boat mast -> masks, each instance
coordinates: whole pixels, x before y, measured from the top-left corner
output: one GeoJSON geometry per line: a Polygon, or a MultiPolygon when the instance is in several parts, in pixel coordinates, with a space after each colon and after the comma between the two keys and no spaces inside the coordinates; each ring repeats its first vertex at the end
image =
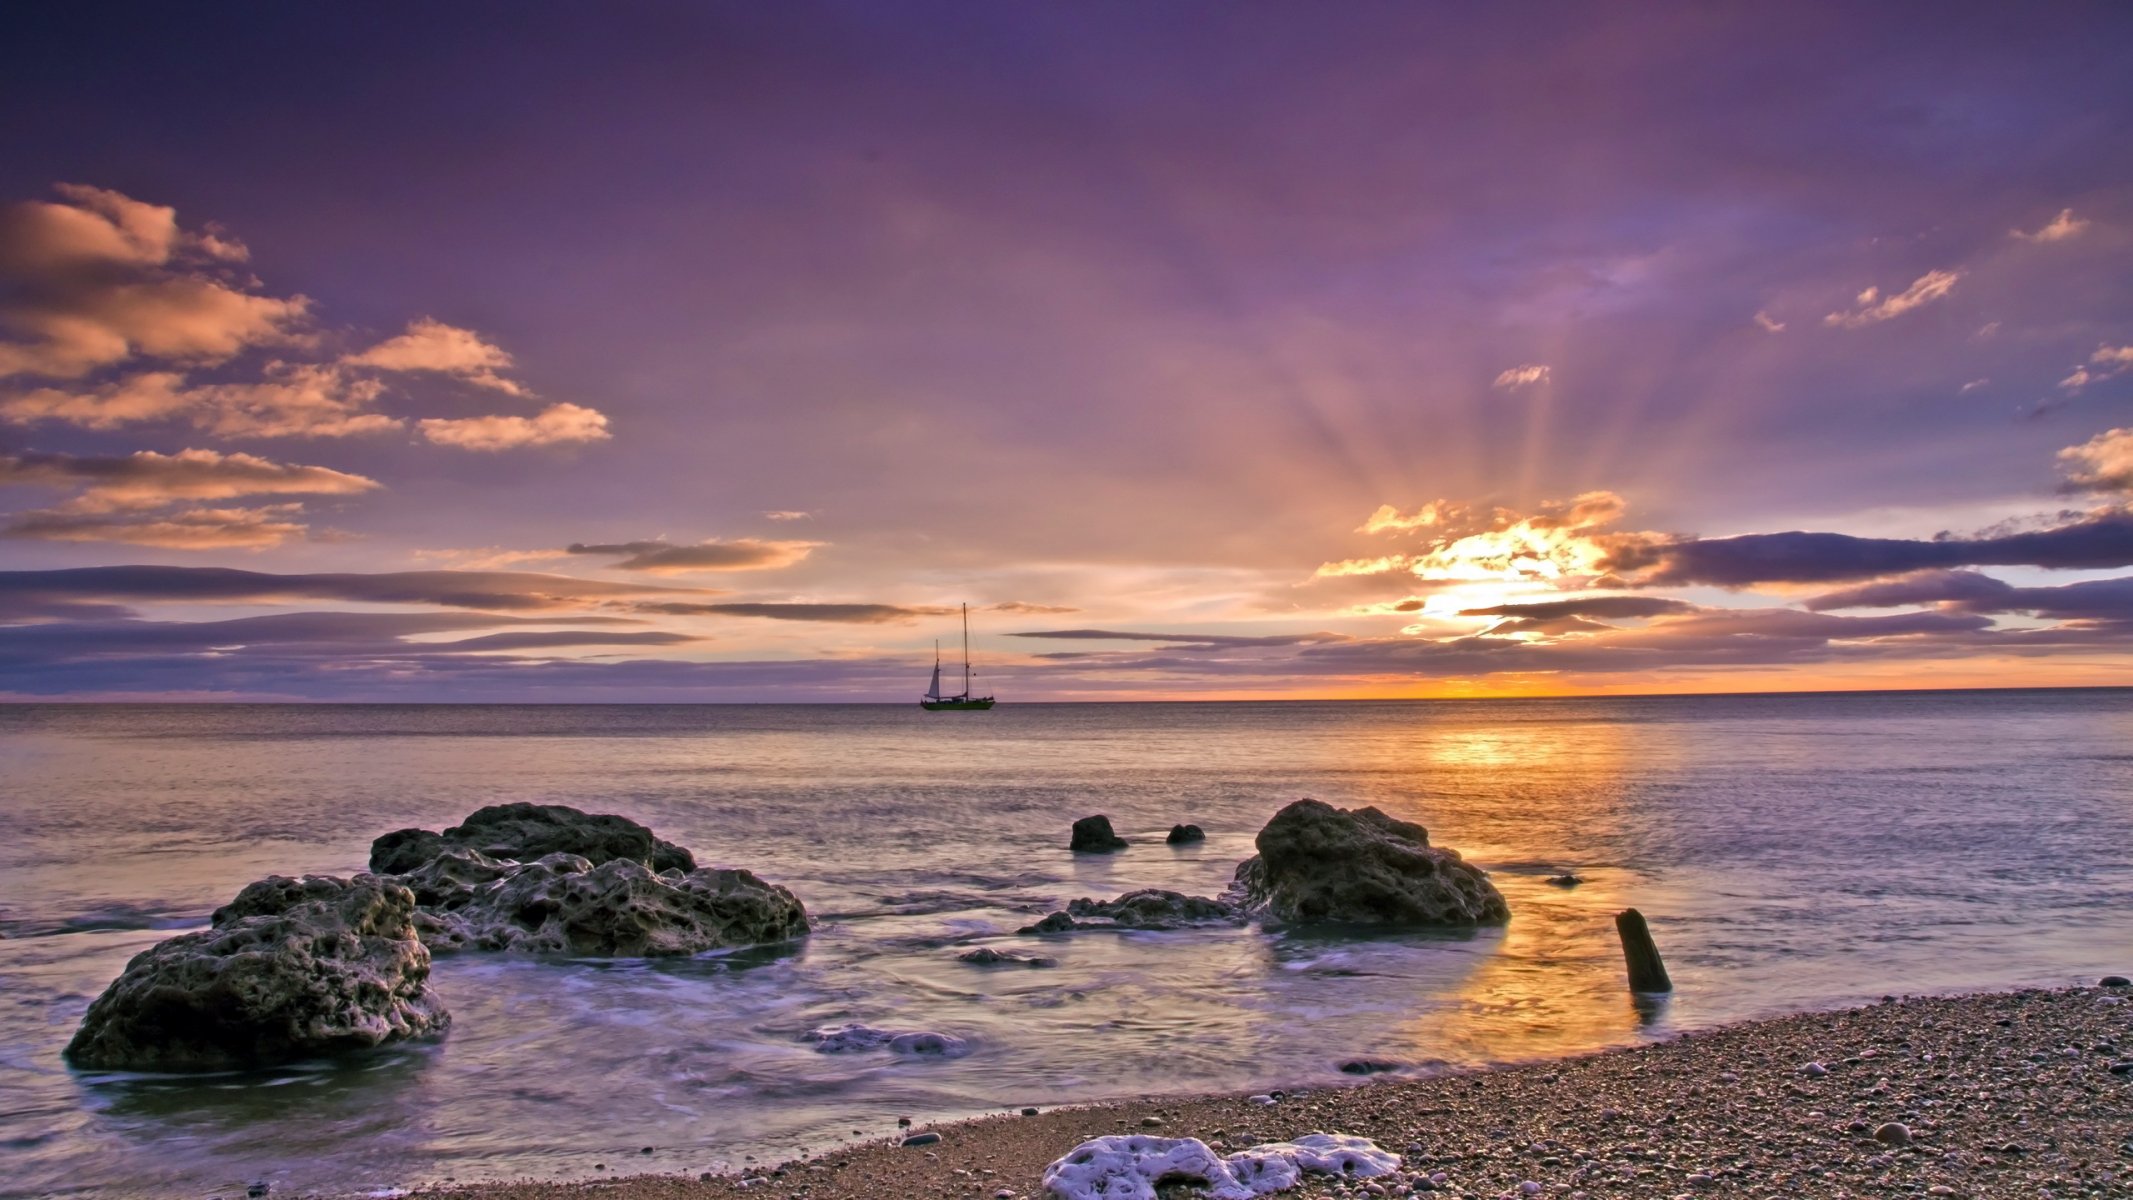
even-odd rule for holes
{"type": "Polygon", "coordinates": [[[965,682],[965,686],[963,694],[967,699],[972,693],[969,658],[968,629],[967,601],[961,605],[963,630],[963,651],[965,682]]]}

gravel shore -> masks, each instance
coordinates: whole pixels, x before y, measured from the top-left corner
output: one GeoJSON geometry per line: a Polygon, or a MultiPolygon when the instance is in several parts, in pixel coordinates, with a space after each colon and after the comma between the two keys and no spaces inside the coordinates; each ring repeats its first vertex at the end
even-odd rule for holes
{"type": "Polygon", "coordinates": [[[2099,987],[1936,998],[1903,998],[1849,1011],[1787,1016],[1574,1059],[1421,1079],[1385,1078],[1359,1086],[1285,1095],[1270,1105],[1245,1096],[1170,1097],[988,1118],[938,1127],[939,1142],[910,1149],[890,1142],[848,1147],[745,1178],[642,1176],[587,1182],[483,1185],[432,1193],[464,1200],[655,1200],[736,1195],[816,1200],[962,1197],[1037,1200],[1044,1166],[1089,1137],[1127,1132],[1204,1139],[1223,1151],[1318,1131],[1362,1135],[1406,1156],[1402,1172],[1366,1184],[1319,1179],[1285,1195],[1591,1196],[2038,1197],[2133,1196],[2133,987],[2099,987]]]}

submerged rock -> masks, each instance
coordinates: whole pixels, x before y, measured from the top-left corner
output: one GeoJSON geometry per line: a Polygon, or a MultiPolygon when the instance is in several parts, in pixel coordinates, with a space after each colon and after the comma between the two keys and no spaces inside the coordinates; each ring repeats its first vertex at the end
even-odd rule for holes
{"type": "Polygon", "coordinates": [[[1107,816],[1103,815],[1093,815],[1074,821],[1069,850],[1076,852],[1109,852],[1124,848],[1130,844],[1116,835],[1107,816]]]}
{"type": "Polygon", "coordinates": [[[372,876],[271,878],[250,885],[214,915],[212,928],[167,940],[133,957],[121,975],[91,1004],[64,1055],[79,1067],[144,1070],[209,1070],[268,1065],[424,1036],[445,1029],[450,1015],[428,986],[430,957],[414,929],[415,898],[406,887],[372,876]]]}
{"type": "Polygon", "coordinates": [[[1022,934],[1046,934],[1091,929],[1163,930],[1202,925],[1242,923],[1246,916],[1237,906],[1223,900],[1192,896],[1160,889],[1142,889],[1105,902],[1086,898],[1072,900],[1064,911],[1051,913],[1041,920],[1017,931],[1022,934]]]}
{"type": "Polygon", "coordinates": [[[1175,824],[1166,836],[1166,843],[1174,845],[1200,842],[1205,840],[1205,832],[1195,824],[1175,824]]]}
{"type": "Polygon", "coordinates": [[[637,862],[656,872],[668,870],[691,871],[697,866],[689,850],[658,839],[646,826],[614,814],[590,814],[572,807],[519,802],[483,807],[440,834],[420,829],[404,829],[385,834],[373,842],[370,861],[372,871],[383,874],[407,874],[449,849],[475,850],[492,858],[529,862],[557,853],[581,856],[596,866],[618,859],[637,862]]]}
{"type": "Polygon", "coordinates": [[[439,858],[405,877],[426,901],[416,918],[423,940],[439,951],[465,948],[594,956],[672,956],[790,940],[810,931],[804,907],[789,890],[764,882],[746,870],[715,868],[659,874],[631,859],[614,859],[596,865],[580,855],[554,854],[524,865],[503,863],[477,852],[458,851],[439,858]]]}
{"type": "Polygon", "coordinates": [[[1553,886],[1564,888],[1572,888],[1584,883],[1584,878],[1568,871],[1560,874],[1547,877],[1545,882],[1553,886]]]}
{"type": "Polygon", "coordinates": [[[816,1052],[830,1054],[860,1052],[885,1048],[896,1054],[923,1057],[959,1058],[970,1052],[969,1042],[955,1036],[931,1031],[896,1031],[884,1030],[857,1023],[851,1023],[843,1026],[810,1030],[802,1039],[815,1043],[816,1052]]]}
{"type": "Polygon", "coordinates": [[[1358,1180],[1391,1174],[1401,1168],[1401,1156],[1382,1150],[1367,1139],[1315,1132],[1289,1142],[1261,1144],[1223,1157],[1197,1138],[1165,1138],[1142,1135],[1108,1135],[1084,1142],[1046,1168],[1042,1179],[1046,1190],[1061,1200],[1156,1200],[1158,1189],[1193,1184],[1214,1200],[1246,1200],[1296,1187],[1306,1173],[1358,1180]]]}
{"type": "Polygon", "coordinates": [[[1239,866],[1232,889],[1246,912],[1289,924],[1324,923],[1417,926],[1466,926],[1503,922],[1510,915],[1505,901],[1483,871],[1464,862],[1455,850],[1431,847],[1424,827],[1388,816],[1373,807],[1345,811],[1309,798],[1289,804],[1272,818],[1255,839],[1259,854],[1239,866]]]}
{"type": "Polygon", "coordinates": [[[1241,922],[1244,914],[1234,905],[1225,901],[1159,889],[1143,889],[1103,902],[1082,898],[1069,903],[1066,912],[1078,921],[1105,921],[1123,928],[1163,929],[1200,924],[1241,922]]]}
{"type": "Polygon", "coordinates": [[[1010,951],[1001,951],[988,947],[979,947],[957,955],[958,961],[980,966],[1013,965],[1034,968],[1049,968],[1057,966],[1057,960],[1049,957],[1032,956],[1010,951]]]}

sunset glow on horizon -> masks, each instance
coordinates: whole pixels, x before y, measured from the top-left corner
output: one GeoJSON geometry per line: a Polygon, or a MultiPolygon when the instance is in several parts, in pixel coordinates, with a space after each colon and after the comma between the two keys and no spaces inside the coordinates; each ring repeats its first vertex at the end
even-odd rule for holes
{"type": "Polygon", "coordinates": [[[1945,17],[1936,8],[1009,6],[672,7],[633,23],[588,10],[524,9],[500,26],[470,10],[139,10],[117,29],[57,8],[9,18],[0,51],[11,110],[0,181],[0,700],[914,701],[968,603],[981,687],[1003,701],[1412,698],[2111,685],[2133,681],[2133,82],[2119,61],[2133,14],[2109,4],[1945,17]],[[425,37],[380,36],[420,11],[425,37]]]}

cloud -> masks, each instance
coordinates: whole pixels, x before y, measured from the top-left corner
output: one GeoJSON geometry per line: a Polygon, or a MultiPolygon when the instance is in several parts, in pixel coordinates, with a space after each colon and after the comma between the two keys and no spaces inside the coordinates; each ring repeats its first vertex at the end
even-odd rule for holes
{"type": "Polygon", "coordinates": [[[807,511],[793,510],[770,510],[761,514],[767,519],[775,521],[794,521],[810,519],[813,514],[807,511]]]}
{"type": "Polygon", "coordinates": [[[713,539],[693,544],[676,544],[660,540],[602,544],[573,543],[565,549],[567,554],[618,557],[623,560],[614,564],[617,569],[660,573],[673,572],[777,569],[802,561],[822,542],[784,541],[744,538],[726,540],[713,539]]]}
{"type": "Polygon", "coordinates": [[[422,435],[432,442],[469,450],[489,452],[524,447],[593,442],[609,440],[608,418],[597,410],[570,402],[552,405],[531,418],[514,415],[496,415],[459,419],[422,419],[418,424],[422,435]]]}
{"type": "Polygon", "coordinates": [[[288,342],[298,334],[310,306],[302,296],[284,299],[257,294],[225,267],[246,257],[242,246],[217,234],[181,230],[172,209],[147,204],[104,189],[62,183],[59,202],[27,201],[0,210],[0,328],[10,336],[0,342],[0,379],[19,374],[73,379],[140,354],[183,363],[219,364],[250,347],[288,342]]]}
{"type": "Polygon", "coordinates": [[[521,384],[500,374],[513,366],[513,357],[474,331],[449,325],[427,317],[412,322],[404,333],[342,360],[347,365],[402,372],[430,372],[454,376],[472,384],[518,397],[527,394],[521,384]]]}
{"type": "Polygon", "coordinates": [[[257,507],[201,507],[191,503],[267,495],[352,495],[376,489],[376,481],[323,467],[282,464],[254,456],[194,449],[168,455],[146,450],[125,456],[76,456],[31,453],[0,457],[0,485],[34,485],[69,489],[75,493],[60,506],[12,513],[0,527],[0,537],[73,542],[107,541],[181,549],[265,548],[308,533],[300,502],[257,507]]]}
{"type": "Polygon", "coordinates": [[[2117,492],[2133,493],[2133,428],[2115,428],[2097,434],[2086,442],[2059,451],[2057,457],[2068,474],[2062,489],[2070,491],[2117,492]]]}
{"type": "Polygon", "coordinates": [[[2035,243],[2056,242],[2074,237],[2088,228],[2091,221],[2075,218],[2071,207],[2061,210],[2052,220],[2032,233],[2012,228],[2009,235],[2019,240],[2035,243]]]}
{"type": "Polygon", "coordinates": [[[1950,611],[1970,613],[2024,613],[2052,619],[2133,624],[2133,576],[2085,581],[2053,586],[2019,587],[1978,572],[1959,570],[1931,570],[1814,596],[1803,603],[1807,609],[1818,612],[1852,608],[1878,608],[1933,604],[1950,611]]]}
{"type": "Polygon", "coordinates": [[[1923,569],[1981,566],[2027,566],[2067,569],[2100,569],[2133,565],[2133,513],[2107,509],[2077,522],[2049,529],[1973,539],[1916,540],[1860,537],[1833,533],[1788,532],[1707,539],[1630,535],[1610,540],[1606,568],[1632,576],[1639,585],[1707,585],[1740,589],[1760,584],[1822,583],[1902,574],[1923,569]]]}
{"type": "Polygon", "coordinates": [[[384,390],[377,381],[353,378],[336,366],[275,361],[264,365],[257,380],[188,386],[183,374],[165,371],[143,372],[86,388],[44,387],[0,396],[0,417],[22,425],[47,420],[101,431],[139,423],[180,420],[202,431],[231,438],[339,437],[387,432],[404,424],[397,418],[366,410],[384,390]]]}
{"type": "Polygon", "coordinates": [[[1551,375],[1551,368],[1544,364],[1525,364],[1503,370],[1492,383],[1493,388],[1504,390],[1513,390],[1548,381],[1551,375]]]}
{"type": "Polygon", "coordinates": [[[282,604],[313,601],[417,605],[510,612],[581,608],[594,603],[629,600],[658,595],[704,595],[701,589],[582,579],[570,576],[526,572],[437,570],[404,572],[279,574],[213,567],[125,565],[33,571],[0,571],[0,603],[50,605],[115,603],[226,604],[282,604]]]}
{"type": "Polygon", "coordinates": [[[1323,563],[1314,578],[1401,573],[1432,581],[1451,582],[1563,580],[1599,574],[1607,550],[1592,534],[1620,519],[1627,507],[1621,497],[1609,491],[1592,491],[1565,501],[1547,502],[1528,516],[1504,508],[1482,509],[1442,499],[1426,504],[1410,516],[1383,505],[1360,527],[1363,533],[1426,533],[1423,546],[1417,551],[1323,563]]]}
{"type": "Polygon", "coordinates": [[[1459,610],[1460,616],[1493,616],[1542,620],[1552,620],[1568,617],[1587,617],[1605,619],[1632,619],[1695,611],[1696,606],[1677,599],[1643,596],[1582,596],[1562,600],[1509,603],[1459,610]]]}
{"type": "Polygon", "coordinates": [[[1217,647],[1264,647],[1287,646],[1345,640],[1345,635],[1326,632],[1256,636],[1225,635],[1089,629],[1014,632],[1006,636],[1039,639],[1138,641],[1173,643],[1184,646],[1217,647]]]}
{"type": "Polygon", "coordinates": [[[1893,296],[1882,296],[1877,287],[1869,287],[1858,295],[1854,309],[1830,313],[1824,319],[1826,324],[1849,328],[1861,327],[1888,320],[1949,295],[1963,273],[1957,270],[1933,270],[1920,277],[1901,293],[1893,296]]]}
{"type": "Polygon", "coordinates": [[[1061,615],[1082,611],[1075,606],[1041,604],[1015,601],[1006,601],[985,606],[987,611],[993,611],[1034,615],[1061,615]]]}
{"type": "Polygon", "coordinates": [[[883,604],[794,602],[788,603],[706,603],[652,602],[634,606],[636,611],[689,616],[703,615],[752,617],[776,620],[849,624],[881,624],[906,622],[923,617],[936,617],[954,614],[958,610],[942,606],[904,606],[883,604]]]}
{"type": "Polygon", "coordinates": [[[1754,315],[1754,322],[1766,332],[1775,333],[1783,332],[1787,327],[1785,323],[1773,317],[1765,311],[1758,310],[1754,315]]]}
{"type": "Polygon", "coordinates": [[[2104,345],[2099,347],[2085,364],[2077,365],[2069,375],[2060,381],[2059,388],[2077,392],[2092,383],[2113,378],[2133,369],[2133,345],[2110,346],[2104,345]]]}
{"type": "Polygon", "coordinates": [[[113,542],[181,550],[264,549],[308,534],[308,526],[300,520],[301,505],[288,504],[249,508],[188,508],[154,513],[86,511],[61,507],[12,513],[0,527],[0,536],[19,539],[70,542],[113,542]]]}
{"type": "Polygon", "coordinates": [[[172,455],[145,450],[122,456],[78,456],[30,453],[0,457],[0,485],[21,484],[79,488],[78,502],[85,507],[104,511],[158,506],[180,500],[220,500],[253,495],[351,495],[376,489],[379,485],[369,478],[324,467],[279,463],[249,454],[187,448],[172,455]]]}

